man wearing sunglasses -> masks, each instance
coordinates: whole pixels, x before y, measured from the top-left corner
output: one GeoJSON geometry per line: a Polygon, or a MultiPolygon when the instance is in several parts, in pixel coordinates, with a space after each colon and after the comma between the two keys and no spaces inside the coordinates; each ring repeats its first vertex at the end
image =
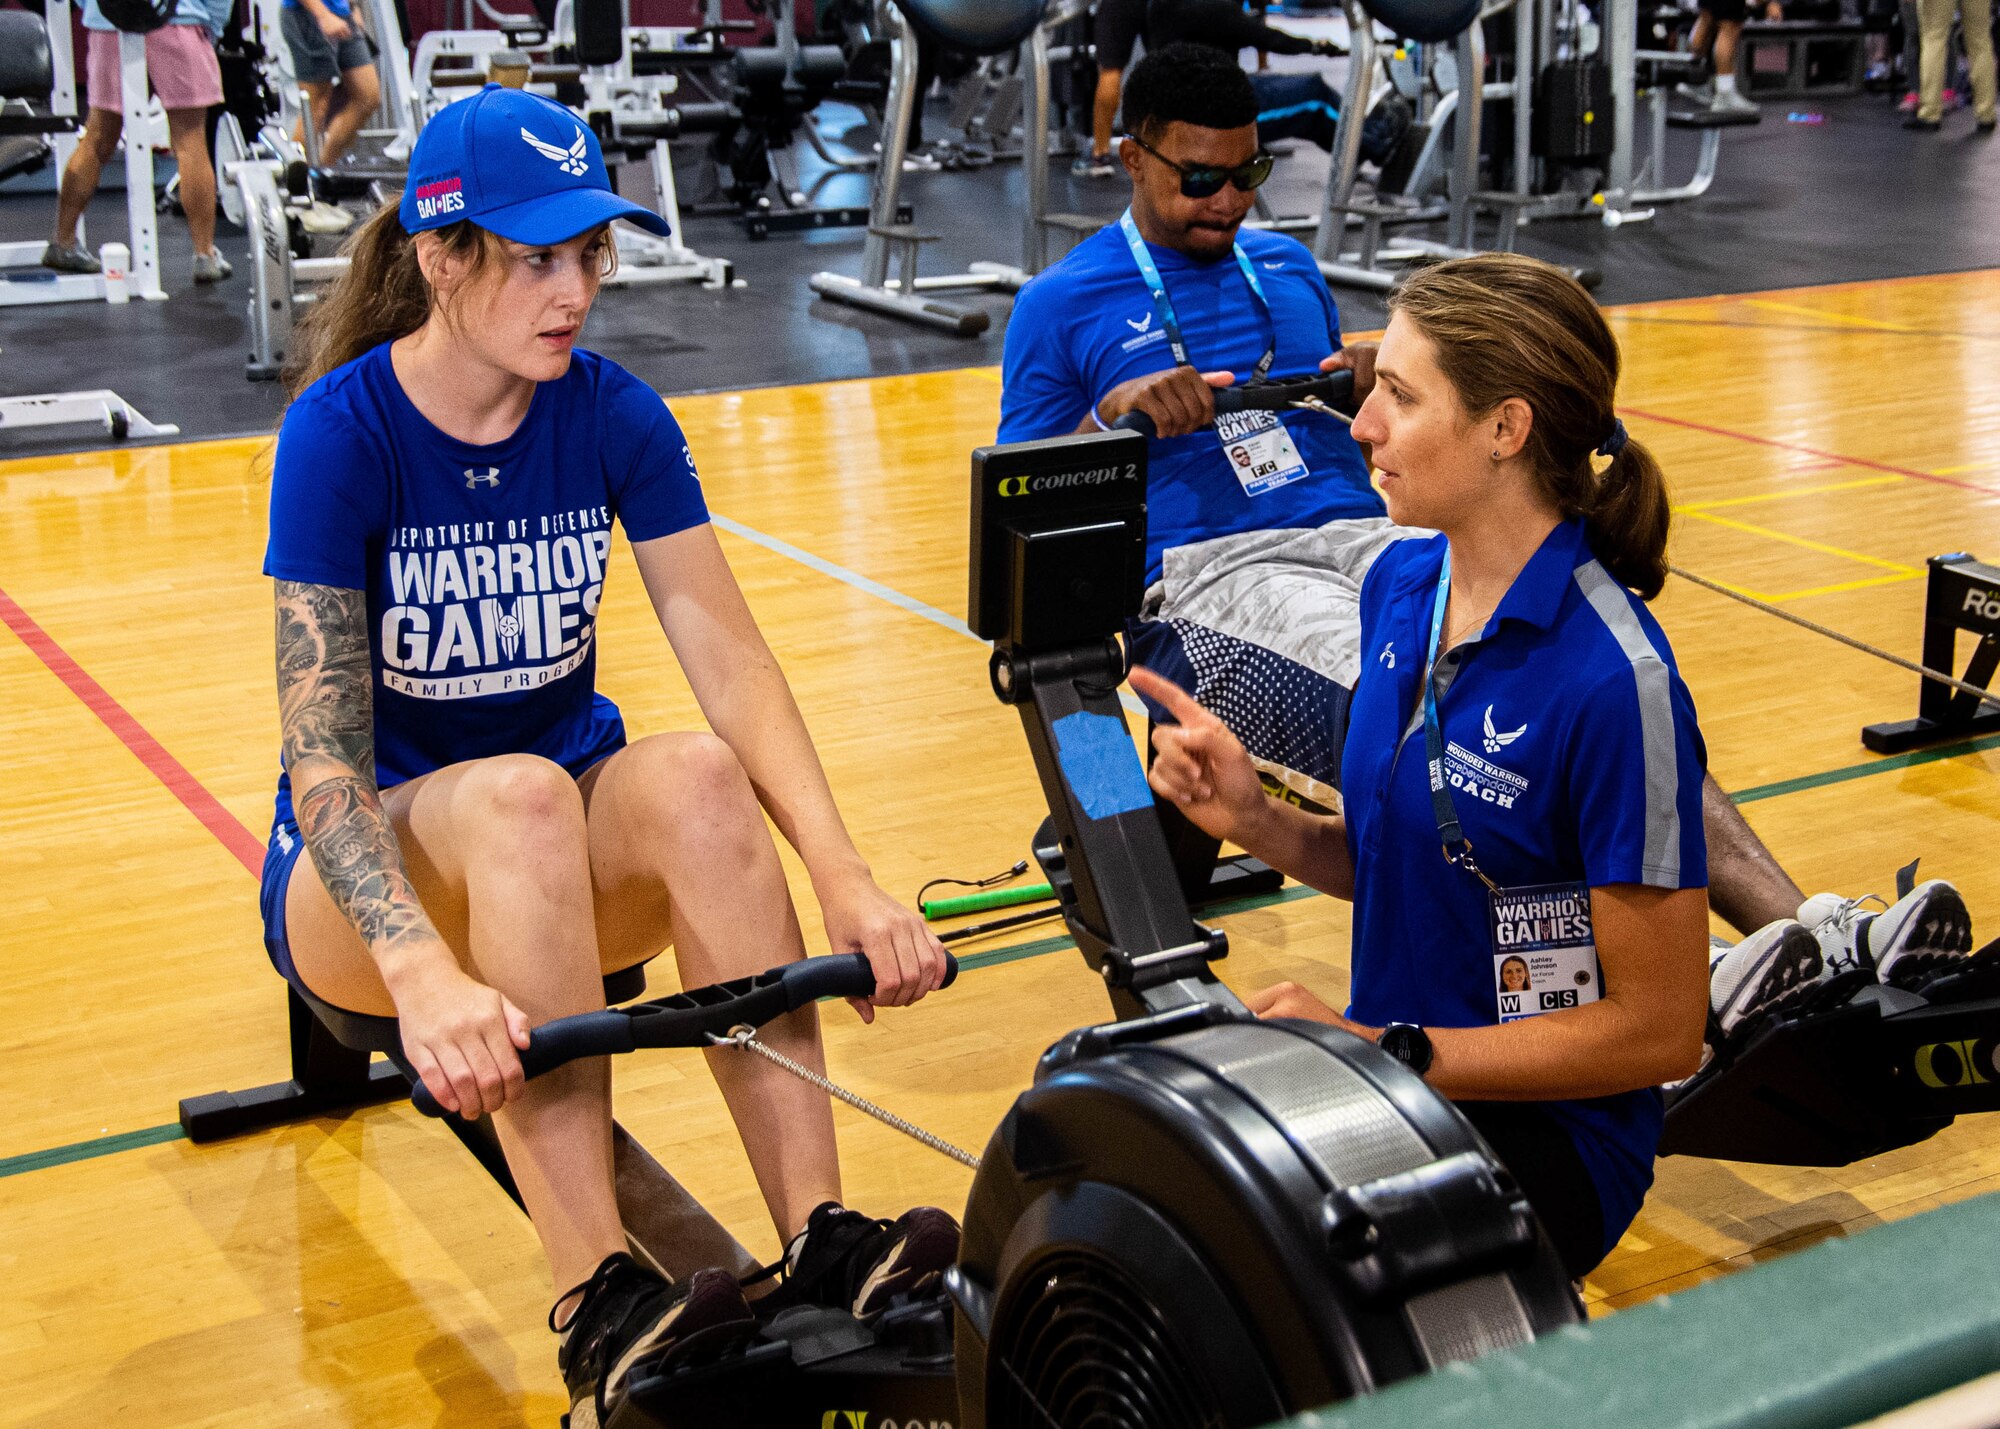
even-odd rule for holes
{"type": "Polygon", "coordinates": [[[1266,771],[1301,793],[1331,804],[1348,692],[1358,673],[1358,587],[1368,561],[1395,536],[1346,425],[1330,415],[1302,411],[1215,416],[1214,388],[1354,365],[1363,392],[1372,378],[1372,349],[1344,351],[1337,309],[1307,248],[1287,235],[1242,227],[1272,161],[1259,147],[1255,91],[1233,57],[1210,46],[1164,45],[1133,66],[1124,88],[1125,141],[1118,154],[1133,189],[1129,211],[1030,283],[1018,297],[1005,342],[1000,440],[1026,440],[1109,426],[1128,411],[1143,411],[1158,429],[1149,457],[1148,615],[1130,631],[1136,655],[1214,707],[1242,712],[1231,724],[1266,771]]]}

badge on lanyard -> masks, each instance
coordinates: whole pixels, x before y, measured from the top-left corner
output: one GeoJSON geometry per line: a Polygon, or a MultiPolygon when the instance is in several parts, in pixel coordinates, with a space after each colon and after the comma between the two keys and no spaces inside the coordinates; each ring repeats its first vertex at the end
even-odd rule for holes
{"type": "Polygon", "coordinates": [[[1508,888],[1489,888],[1488,895],[1498,1019],[1502,1023],[1600,1000],[1601,988],[1591,917],[1590,891],[1584,883],[1579,882],[1508,888]]]}
{"type": "Polygon", "coordinates": [[[1310,473],[1277,412],[1252,410],[1233,413],[1217,413],[1215,426],[1232,469],[1247,496],[1256,497],[1305,477],[1310,473]]]}
{"type": "Polygon", "coordinates": [[[1581,882],[1511,887],[1500,887],[1479,868],[1457,816],[1444,773],[1444,749],[1436,701],[1435,672],[1450,583],[1450,556],[1447,548],[1436,590],[1423,691],[1424,727],[1430,789],[1445,859],[1479,878],[1487,889],[1497,1020],[1503,1023],[1597,1001],[1601,995],[1601,975],[1594,941],[1589,888],[1581,882]]]}

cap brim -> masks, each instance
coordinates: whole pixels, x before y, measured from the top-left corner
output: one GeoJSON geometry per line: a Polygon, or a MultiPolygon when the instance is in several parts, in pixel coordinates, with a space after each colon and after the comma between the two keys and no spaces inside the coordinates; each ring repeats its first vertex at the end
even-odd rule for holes
{"type": "Polygon", "coordinates": [[[671,233],[670,226],[662,216],[607,190],[588,188],[547,195],[489,211],[472,219],[481,227],[512,241],[532,245],[560,244],[619,218],[664,238],[671,233]]]}

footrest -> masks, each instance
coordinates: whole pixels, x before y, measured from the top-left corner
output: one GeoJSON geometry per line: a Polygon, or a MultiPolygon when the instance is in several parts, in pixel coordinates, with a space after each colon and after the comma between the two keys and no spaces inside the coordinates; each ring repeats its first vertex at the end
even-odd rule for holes
{"type": "Polygon", "coordinates": [[[1477,191],[1471,197],[1471,201],[1478,206],[1496,208],[1523,208],[1540,205],[1548,201],[1549,195],[1521,194],[1511,191],[1477,191]]]}
{"type": "Polygon", "coordinates": [[[1071,213],[1050,213],[1040,220],[1045,227],[1070,231],[1087,236],[1095,233],[1107,226],[1110,220],[1094,216],[1071,213]]]}
{"type": "Polygon", "coordinates": [[[889,226],[869,226],[868,233],[889,241],[919,244],[938,241],[943,235],[924,232],[910,224],[898,224],[889,226]]]}
{"type": "Polygon", "coordinates": [[[1669,128],[1696,130],[1707,130],[1731,127],[1746,127],[1761,124],[1762,113],[1747,111],[1701,109],[1685,111],[1669,110],[1665,120],[1669,128]]]}

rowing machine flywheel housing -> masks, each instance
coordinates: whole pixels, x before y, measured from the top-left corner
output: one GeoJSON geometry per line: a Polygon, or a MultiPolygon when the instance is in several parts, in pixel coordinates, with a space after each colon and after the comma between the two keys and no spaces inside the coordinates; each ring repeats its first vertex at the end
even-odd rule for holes
{"type": "Polygon", "coordinates": [[[1084,1029],[1055,1045],[990,1142],[968,1202],[960,1264],[951,1274],[959,1387],[965,1429],[1170,1429],[1260,1425],[1452,1362],[1523,1342],[1582,1317],[1556,1254],[1517,1187],[1468,1122],[1404,1066],[1368,1041],[1320,1024],[1258,1021],[1220,1007],[1196,1004],[1154,1017],[1084,1029]]]}

